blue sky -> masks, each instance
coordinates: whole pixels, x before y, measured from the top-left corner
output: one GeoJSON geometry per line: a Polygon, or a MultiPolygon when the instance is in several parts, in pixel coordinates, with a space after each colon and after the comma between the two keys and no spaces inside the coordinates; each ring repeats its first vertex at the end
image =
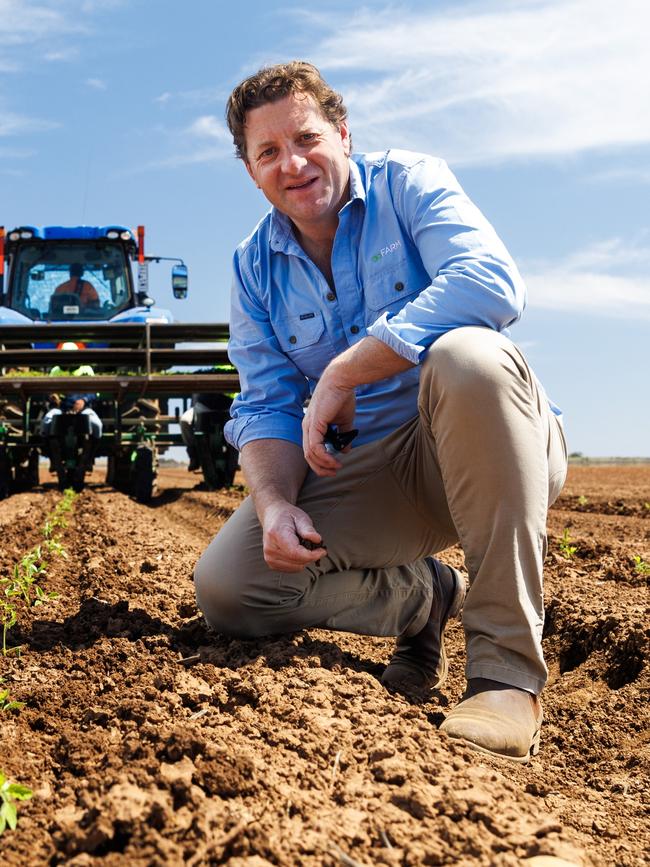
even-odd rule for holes
{"type": "Polygon", "coordinates": [[[231,254],[265,211],[265,202],[234,157],[223,121],[224,102],[234,84],[261,65],[297,57],[314,61],[346,99],[356,150],[375,150],[397,145],[445,157],[469,194],[497,228],[529,284],[529,307],[511,335],[522,347],[553,400],[564,409],[570,449],[590,455],[650,456],[650,50],[650,4],[645,0],[533,0],[489,2],[329,2],[321,6],[251,1],[237,4],[203,0],[0,0],[0,224],[146,224],[148,253],[184,257],[190,272],[190,296],[184,303],[172,300],[167,266],[152,266],[152,294],[181,321],[227,321],[231,254]]]}

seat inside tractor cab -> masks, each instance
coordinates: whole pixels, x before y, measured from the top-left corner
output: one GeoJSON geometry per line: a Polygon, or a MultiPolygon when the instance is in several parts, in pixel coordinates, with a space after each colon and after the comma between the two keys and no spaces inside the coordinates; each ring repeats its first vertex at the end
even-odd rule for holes
{"type": "Polygon", "coordinates": [[[73,293],[60,293],[51,296],[49,304],[49,314],[51,318],[62,319],[79,315],[81,309],[79,297],[73,293]]]}

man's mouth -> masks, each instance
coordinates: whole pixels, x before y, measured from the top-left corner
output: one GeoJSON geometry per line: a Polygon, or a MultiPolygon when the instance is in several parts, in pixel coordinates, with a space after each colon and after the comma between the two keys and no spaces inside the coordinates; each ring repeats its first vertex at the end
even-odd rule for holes
{"type": "Polygon", "coordinates": [[[314,184],[319,178],[315,177],[307,180],[303,182],[287,186],[287,190],[302,190],[307,188],[314,184]]]}

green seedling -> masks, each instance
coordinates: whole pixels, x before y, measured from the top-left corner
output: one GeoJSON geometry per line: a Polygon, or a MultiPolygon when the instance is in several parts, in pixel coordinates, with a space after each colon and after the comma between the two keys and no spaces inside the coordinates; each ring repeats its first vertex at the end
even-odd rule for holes
{"type": "Polygon", "coordinates": [[[14,566],[12,579],[7,582],[5,593],[8,597],[22,595],[26,604],[31,606],[31,589],[35,582],[46,574],[46,567],[40,546],[37,546],[29,552],[14,566]]]}
{"type": "Polygon", "coordinates": [[[565,558],[569,560],[573,558],[577,551],[577,547],[571,544],[572,541],[570,537],[568,528],[565,528],[559,543],[560,550],[565,558]]]}
{"type": "Polygon", "coordinates": [[[650,511],[650,502],[644,502],[643,505],[644,510],[649,511],[650,511]]]}
{"type": "Polygon", "coordinates": [[[24,702],[12,700],[8,689],[0,689],[0,712],[17,711],[21,710],[25,706],[24,702]]]}
{"type": "Polygon", "coordinates": [[[589,501],[587,497],[583,495],[579,495],[578,500],[577,499],[578,505],[583,506],[587,505],[589,501]]]}
{"type": "Polygon", "coordinates": [[[62,544],[58,539],[46,538],[44,542],[44,546],[49,554],[62,557],[63,559],[67,559],[67,552],[62,544]]]}
{"type": "Polygon", "coordinates": [[[1,770],[0,773],[0,836],[8,826],[11,830],[15,830],[18,820],[16,802],[30,799],[33,795],[33,791],[26,786],[9,781],[1,770]]]}
{"type": "Polygon", "coordinates": [[[47,563],[44,555],[66,558],[67,554],[59,535],[55,535],[55,530],[67,527],[67,522],[63,516],[70,511],[77,494],[71,489],[67,489],[51,514],[47,517],[43,530],[44,542],[25,554],[19,562],[14,565],[11,577],[0,578],[0,623],[2,627],[2,655],[6,656],[12,653],[20,655],[20,647],[8,647],[7,642],[7,634],[17,621],[16,601],[22,600],[27,607],[35,607],[43,605],[59,597],[57,593],[44,591],[39,582],[47,573],[47,563]]]}
{"type": "Polygon", "coordinates": [[[10,629],[15,625],[17,618],[17,612],[15,606],[13,605],[0,595],[0,616],[2,624],[2,655],[6,656],[12,653],[19,655],[20,651],[20,647],[8,647],[7,642],[7,635],[10,629]]]}
{"type": "Polygon", "coordinates": [[[639,556],[635,555],[633,559],[635,566],[635,571],[639,574],[643,576],[650,575],[650,564],[648,563],[639,556]]]}
{"type": "Polygon", "coordinates": [[[32,602],[33,607],[37,607],[46,603],[60,598],[60,595],[54,591],[45,592],[39,585],[36,585],[35,590],[35,596],[32,602]]]}

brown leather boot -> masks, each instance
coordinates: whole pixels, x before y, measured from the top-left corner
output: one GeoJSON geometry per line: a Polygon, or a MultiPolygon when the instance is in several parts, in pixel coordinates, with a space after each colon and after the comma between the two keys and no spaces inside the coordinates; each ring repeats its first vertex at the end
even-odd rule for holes
{"type": "Polygon", "coordinates": [[[437,688],[446,680],[448,666],[443,637],[444,630],[450,617],[457,617],[460,613],[466,592],[466,581],[458,571],[429,556],[427,562],[431,569],[433,590],[432,605],[428,620],[420,632],[410,637],[398,636],[395,651],[381,678],[384,685],[404,694],[437,688]]]}
{"type": "Polygon", "coordinates": [[[449,737],[461,739],[473,750],[524,764],[539,751],[540,732],[543,715],[541,704],[534,694],[491,680],[478,678],[470,680],[464,698],[450,712],[440,727],[449,737]]]}

